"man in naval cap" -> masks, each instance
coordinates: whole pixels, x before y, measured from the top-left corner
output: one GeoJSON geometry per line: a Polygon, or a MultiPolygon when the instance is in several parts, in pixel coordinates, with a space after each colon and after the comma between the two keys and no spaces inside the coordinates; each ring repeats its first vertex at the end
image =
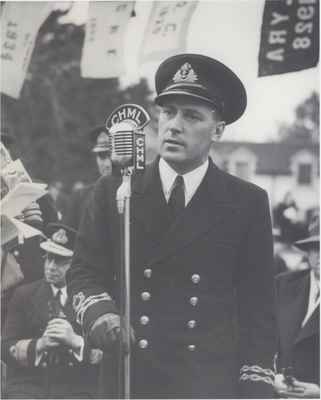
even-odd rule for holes
{"type": "MultiPolygon", "coordinates": [[[[111,150],[110,136],[104,125],[97,125],[89,133],[89,137],[92,147],[91,152],[94,154],[99,176],[108,176],[112,173],[111,150]]],[[[76,229],[78,229],[82,214],[89,196],[93,189],[94,184],[89,184],[80,189],[75,191],[72,195],[69,203],[69,207],[67,212],[63,219],[66,224],[76,229]]]]}
{"type": "Polygon", "coordinates": [[[2,345],[2,358],[8,366],[7,382],[3,387],[6,398],[24,398],[41,399],[48,398],[81,399],[95,398],[97,388],[98,364],[102,356],[101,351],[87,346],[79,326],[73,317],[72,306],[72,300],[67,293],[65,276],[67,271],[70,267],[76,233],[72,228],[60,223],[49,223],[45,231],[48,238],[39,245],[44,254],[44,278],[36,281],[19,286],[14,293],[9,303],[8,312],[3,330],[2,345]]]}
{"type": "MultiPolygon", "coordinates": [[[[158,129],[159,155],[153,163],[147,167],[144,175],[134,175],[132,185],[131,232],[131,323],[135,336],[131,351],[131,396],[136,398],[272,398],[274,374],[271,363],[276,349],[272,274],[273,270],[272,233],[267,194],[263,189],[221,171],[209,156],[210,150],[221,137],[226,126],[238,120],[246,108],[246,91],[240,79],[227,66],[216,60],[199,54],[181,54],[165,59],[156,72],[156,102],[160,109],[158,129]]],[[[117,185],[113,179],[106,178],[99,181],[84,216],[75,250],[75,258],[67,276],[76,314],[93,345],[108,351],[116,347],[120,323],[117,279],[119,268],[119,223],[115,203],[117,185]]]]}

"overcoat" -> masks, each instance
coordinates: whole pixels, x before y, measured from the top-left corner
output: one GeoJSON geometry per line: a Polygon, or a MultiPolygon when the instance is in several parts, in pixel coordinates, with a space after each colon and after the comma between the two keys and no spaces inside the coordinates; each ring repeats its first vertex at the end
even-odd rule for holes
{"type": "MultiPolygon", "coordinates": [[[[52,298],[52,291],[48,283],[42,280],[27,284],[23,285],[17,288],[9,304],[8,315],[5,323],[2,341],[2,360],[7,364],[8,370],[5,394],[10,398],[96,398],[98,365],[90,365],[89,362],[92,351],[85,346],[84,351],[84,361],[80,362],[72,355],[68,356],[68,361],[52,367],[44,367],[44,363],[35,368],[36,340],[41,337],[50,318],[49,309],[49,302],[52,298]],[[20,340],[20,349],[25,348],[16,359],[10,351],[11,346],[15,345],[20,340]]],[[[76,333],[81,335],[80,328],[73,318],[71,301],[67,301],[63,311],[76,333]]]]}
{"type": "Polygon", "coordinates": [[[309,300],[310,280],[310,270],[305,270],[280,274],[276,279],[276,297],[278,308],[279,348],[278,350],[277,367],[280,374],[283,368],[292,367],[294,376],[299,380],[306,382],[311,382],[320,385],[320,338],[319,334],[320,318],[320,306],[317,307],[303,327],[301,326],[306,314],[309,300]]]}
{"type": "MultiPolygon", "coordinates": [[[[192,199],[183,212],[175,221],[171,219],[160,181],[158,158],[141,174],[133,177],[131,207],[131,322],[137,340],[132,348],[132,398],[199,398],[272,397],[272,361],[276,349],[274,300],[272,275],[273,269],[271,225],[267,195],[262,189],[219,170],[210,159],[208,171],[192,199]]],[[[98,317],[107,312],[117,312],[119,298],[117,288],[120,249],[119,240],[119,219],[115,201],[119,180],[112,178],[101,178],[97,183],[83,217],[72,266],[67,275],[68,287],[74,297],[74,310],[86,333],[98,317]]]]}

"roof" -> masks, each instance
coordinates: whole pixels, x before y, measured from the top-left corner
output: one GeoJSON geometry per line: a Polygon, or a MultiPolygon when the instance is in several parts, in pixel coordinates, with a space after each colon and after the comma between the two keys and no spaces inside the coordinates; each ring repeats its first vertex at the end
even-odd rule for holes
{"type": "Polygon", "coordinates": [[[256,172],[257,174],[278,175],[282,174],[287,175],[291,174],[290,165],[291,167],[291,158],[297,153],[306,150],[318,157],[319,153],[319,145],[315,143],[290,142],[267,142],[259,143],[230,141],[214,142],[213,149],[213,153],[217,152],[220,156],[221,159],[228,159],[230,154],[240,148],[244,148],[252,152],[257,158],[257,165],[256,172]]]}

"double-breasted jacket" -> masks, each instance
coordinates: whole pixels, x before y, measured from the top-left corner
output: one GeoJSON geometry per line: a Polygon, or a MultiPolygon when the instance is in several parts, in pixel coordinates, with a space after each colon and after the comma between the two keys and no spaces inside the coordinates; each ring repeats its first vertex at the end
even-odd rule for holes
{"type": "MultiPolygon", "coordinates": [[[[276,350],[274,301],[272,272],[273,268],[271,223],[267,195],[262,189],[219,170],[211,160],[205,177],[184,212],[175,220],[171,218],[161,185],[157,159],[146,170],[144,175],[134,175],[132,185],[131,212],[131,323],[137,339],[132,347],[132,397],[145,397],[200,398],[271,397],[273,380],[272,361],[276,350]]],[[[117,312],[119,301],[118,280],[120,245],[120,220],[116,206],[116,191],[119,185],[119,178],[100,178],[92,193],[83,217],[72,266],[67,275],[68,286],[74,301],[74,308],[79,322],[87,334],[97,317],[109,312],[117,312]]]]}

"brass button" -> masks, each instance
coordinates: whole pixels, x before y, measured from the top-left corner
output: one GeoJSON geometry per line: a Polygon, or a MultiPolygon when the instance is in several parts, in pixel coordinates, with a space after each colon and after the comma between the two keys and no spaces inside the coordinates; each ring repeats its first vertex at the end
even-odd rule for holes
{"type": "Polygon", "coordinates": [[[138,346],[142,349],[144,349],[148,347],[148,341],[145,339],[141,339],[138,344],[140,345],[138,346]]]}
{"type": "Polygon", "coordinates": [[[192,352],[193,351],[195,351],[196,347],[195,345],[188,345],[188,350],[192,352]]]}
{"type": "Polygon", "coordinates": [[[71,349],[68,350],[69,354],[73,354],[73,350],[71,349]]]}
{"type": "Polygon", "coordinates": [[[142,292],[141,295],[141,297],[143,301],[147,301],[150,300],[151,296],[152,295],[148,292],[142,292]]]}
{"type": "Polygon", "coordinates": [[[144,276],[147,278],[151,278],[152,274],[152,270],[150,269],[145,269],[144,272],[144,276]]]}
{"type": "Polygon", "coordinates": [[[196,321],[194,320],[190,320],[190,322],[189,320],[187,324],[188,326],[188,327],[192,329],[195,328],[196,324],[196,321]]]}
{"type": "Polygon", "coordinates": [[[192,282],[195,284],[199,283],[200,279],[200,275],[196,274],[193,274],[191,278],[192,282]]]}
{"type": "Polygon", "coordinates": [[[190,303],[192,306],[196,306],[198,302],[198,297],[191,297],[190,299],[190,303]]]}
{"type": "Polygon", "coordinates": [[[68,366],[71,367],[74,365],[73,362],[68,362],[68,366]]]}
{"type": "Polygon", "coordinates": [[[149,322],[149,317],[144,315],[140,317],[140,323],[143,325],[147,325],[149,322]]]}
{"type": "Polygon", "coordinates": [[[18,250],[14,250],[14,252],[13,253],[15,257],[19,257],[19,251],[18,250]]]}
{"type": "Polygon", "coordinates": [[[47,362],[44,362],[40,365],[44,368],[48,367],[47,366],[47,362]]]}

